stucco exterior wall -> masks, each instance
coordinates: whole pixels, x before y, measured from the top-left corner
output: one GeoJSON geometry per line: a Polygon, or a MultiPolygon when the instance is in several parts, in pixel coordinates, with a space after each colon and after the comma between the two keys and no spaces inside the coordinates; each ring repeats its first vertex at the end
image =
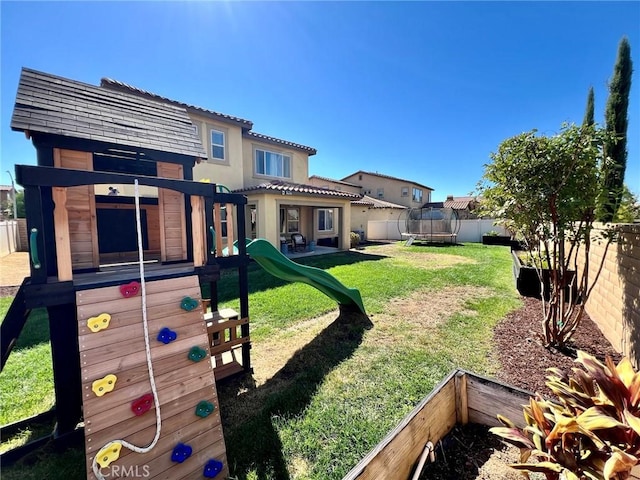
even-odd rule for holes
{"type": "MultiPolygon", "coordinates": [[[[590,262],[590,275],[592,283],[601,260],[604,256],[604,266],[586,305],[586,310],[591,318],[598,326],[605,336],[618,351],[630,357],[637,367],[640,367],[640,224],[620,225],[621,239],[618,243],[611,244],[605,254],[605,244],[592,243],[590,262]]],[[[582,270],[584,262],[580,258],[578,271],[582,270]]]]}
{"type": "Polygon", "coordinates": [[[248,187],[258,185],[266,181],[281,180],[303,184],[308,183],[308,154],[292,149],[281,148],[280,146],[261,142],[258,139],[242,137],[242,159],[243,179],[244,187],[248,187]],[[287,155],[291,157],[291,178],[284,178],[261,175],[255,173],[255,149],[260,149],[287,155]]]}
{"type": "Polygon", "coordinates": [[[240,127],[221,122],[217,122],[207,118],[191,115],[192,123],[198,126],[198,134],[207,153],[207,160],[195,165],[193,171],[193,180],[198,181],[204,179],[208,179],[213,183],[225,185],[232,190],[243,188],[243,145],[242,132],[240,127]],[[211,129],[215,129],[225,133],[225,161],[212,158],[211,129]]]}
{"type": "Polygon", "coordinates": [[[361,205],[351,205],[351,218],[350,227],[351,231],[365,231],[365,238],[369,238],[368,225],[368,221],[380,221],[397,222],[400,218],[403,228],[406,221],[406,210],[402,210],[393,208],[371,208],[361,205]]]}

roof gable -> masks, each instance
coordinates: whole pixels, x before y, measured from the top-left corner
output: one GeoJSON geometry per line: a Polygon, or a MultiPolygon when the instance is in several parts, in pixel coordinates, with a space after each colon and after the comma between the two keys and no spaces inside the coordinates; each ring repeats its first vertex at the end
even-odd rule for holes
{"type": "Polygon", "coordinates": [[[342,181],[346,181],[348,179],[360,174],[364,174],[381,178],[398,181],[400,182],[409,183],[423,188],[433,191],[433,188],[427,186],[411,180],[408,180],[388,175],[382,174],[375,172],[369,172],[361,170],[356,172],[343,178],[342,181]]]}
{"type": "Polygon", "coordinates": [[[207,157],[199,138],[194,133],[192,124],[184,108],[110,90],[23,67],[21,75],[10,128],[16,131],[28,131],[83,139],[196,157],[207,157]]]}

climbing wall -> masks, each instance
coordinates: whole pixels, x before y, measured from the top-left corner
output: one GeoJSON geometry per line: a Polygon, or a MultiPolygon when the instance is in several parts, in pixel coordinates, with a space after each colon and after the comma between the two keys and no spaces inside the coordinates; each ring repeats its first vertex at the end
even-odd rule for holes
{"type": "Polygon", "coordinates": [[[112,448],[102,449],[114,440],[124,440],[139,447],[146,447],[152,442],[156,433],[156,416],[145,349],[140,286],[136,283],[81,291],[76,295],[84,411],[87,479],[95,479],[92,466],[95,455],[102,451],[98,458],[109,464],[100,471],[105,478],[140,478],[153,479],[211,478],[224,479],[229,474],[205,322],[200,304],[200,291],[197,276],[146,282],[146,298],[151,357],[161,414],[161,435],[156,445],[147,453],[137,453],[122,447],[116,460],[111,455],[112,448]]]}

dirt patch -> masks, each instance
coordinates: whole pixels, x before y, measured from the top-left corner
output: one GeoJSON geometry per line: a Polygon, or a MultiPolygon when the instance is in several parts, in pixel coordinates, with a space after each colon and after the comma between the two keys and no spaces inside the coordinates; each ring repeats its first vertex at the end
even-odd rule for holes
{"type": "MultiPolygon", "coordinates": [[[[15,252],[0,258],[0,286],[20,286],[25,277],[30,275],[29,260],[29,254],[26,252],[15,252]]],[[[2,296],[7,296],[3,294],[2,296]]]]}
{"type": "Polygon", "coordinates": [[[477,263],[473,260],[462,256],[443,253],[420,252],[404,249],[395,244],[389,244],[368,248],[362,252],[363,254],[382,255],[393,257],[395,261],[405,263],[414,267],[429,269],[437,269],[446,268],[458,264],[468,264],[477,263]]]}
{"type": "Polygon", "coordinates": [[[391,299],[388,303],[385,311],[380,314],[372,315],[371,319],[374,324],[375,334],[370,336],[377,343],[381,340],[394,343],[404,343],[413,339],[418,335],[428,335],[430,330],[441,324],[455,314],[473,315],[477,313],[465,307],[468,302],[474,300],[491,296],[493,292],[489,289],[485,288],[459,286],[435,291],[424,289],[414,292],[408,297],[391,299]]]}

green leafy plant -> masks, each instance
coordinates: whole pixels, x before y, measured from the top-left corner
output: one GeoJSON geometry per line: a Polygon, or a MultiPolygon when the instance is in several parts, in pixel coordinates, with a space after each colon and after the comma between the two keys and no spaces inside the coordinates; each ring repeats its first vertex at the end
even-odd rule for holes
{"type": "MultiPolygon", "coordinates": [[[[611,160],[604,155],[603,147],[607,134],[604,130],[588,125],[564,125],[558,134],[551,136],[540,136],[535,130],[521,134],[503,141],[496,152],[491,155],[493,162],[487,165],[479,189],[483,197],[483,214],[489,214],[523,239],[529,253],[538,259],[534,263],[538,274],[543,302],[543,340],[546,345],[562,348],[574,333],[580,322],[585,303],[595,284],[598,274],[589,279],[591,242],[596,233],[594,225],[596,205],[604,184],[603,166],[611,160]],[[549,269],[549,283],[547,288],[543,269],[545,263],[549,269]],[[579,255],[583,258],[581,274],[576,275],[579,255]]],[[[598,237],[610,242],[615,236],[615,232],[607,227],[598,231],[598,237]]]]}
{"type": "Polygon", "coordinates": [[[350,232],[350,247],[353,248],[357,247],[359,245],[360,241],[360,236],[358,233],[354,232],[350,232]]]}
{"type": "Polygon", "coordinates": [[[492,230],[485,233],[485,236],[494,236],[494,237],[499,235],[498,231],[492,230]]]}
{"type": "Polygon", "coordinates": [[[526,472],[541,472],[550,480],[564,479],[569,480],[623,480],[629,478],[630,471],[640,460],[640,373],[635,372],[629,358],[625,358],[616,365],[608,356],[604,364],[586,353],[579,351],[577,361],[584,368],[573,368],[573,375],[568,376],[559,369],[551,368],[546,384],[558,398],[558,402],[543,399],[539,394],[523,407],[526,426],[522,429],[516,427],[513,422],[499,415],[499,420],[506,426],[491,428],[491,432],[521,449],[521,463],[513,464],[513,468],[526,472]],[[529,462],[534,457],[538,462],[529,462]]]}

